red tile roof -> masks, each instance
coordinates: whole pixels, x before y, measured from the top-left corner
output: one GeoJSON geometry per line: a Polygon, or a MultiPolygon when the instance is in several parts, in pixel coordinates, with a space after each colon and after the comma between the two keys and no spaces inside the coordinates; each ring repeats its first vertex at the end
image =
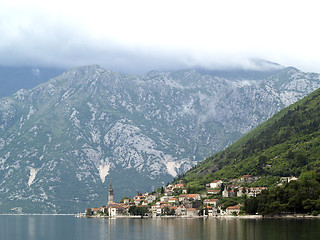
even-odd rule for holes
{"type": "Polygon", "coordinates": [[[216,183],[222,180],[215,180],[210,183],[216,183]]]}
{"type": "Polygon", "coordinates": [[[208,189],[208,192],[220,192],[220,190],[208,189]]]}
{"type": "Polygon", "coordinates": [[[204,202],[214,202],[218,201],[218,199],[205,199],[204,202]]]}
{"type": "Polygon", "coordinates": [[[198,194],[186,194],[185,197],[190,198],[194,198],[200,195],[198,194]]]}
{"type": "Polygon", "coordinates": [[[194,208],[187,208],[187,211],[193,211],[197,209],[194,208]]]}
{"type": "Polygon", "coordinates": [[[228,210],[233,209],[239,209],[240,211],[240,205],[236,205],[234,206],[230,206],[225,209],[230,209],[228,210]]]}
{"type": "Polygon", "coordinates": [[[167,203],[165,204],[163,204],[159,207],[162,208],[167,207],[171,207],[172,205],[167,203]]]}
{"type": "Polygon", "coordinates": [[[184,184],[179,184],[175,185],[176,188],[183,187],[184,187],[184,184]]]}
{"type": "Polygon", "coordinates": [[[170,198],[169,201],[178,201],[178,199],[173,197],[174,198],[170,198]]]}
{"type": "Polygon", "coordinates": [[[246,178],[253,177],[251,175],[243,175],[242,178],[246,178]]]}

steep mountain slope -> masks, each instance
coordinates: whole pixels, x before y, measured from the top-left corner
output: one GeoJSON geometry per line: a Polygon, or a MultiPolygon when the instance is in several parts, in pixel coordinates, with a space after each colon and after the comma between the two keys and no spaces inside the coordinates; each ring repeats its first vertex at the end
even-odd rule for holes
{"type": "Polygon", "coordinates": [[[253,80],[231,79],[202,74],[194,70],[171,72],[154,72],[141,76],[128,76],[105,70],[98,66],[87,66],[70,70],[58,77],[31,90],[22,90],[0,101],[0,212],[75,212],[89,206],[99,206],[106,203],[106,199],[108,183],[111,178],[115,191],[115,201],[123,196],[135,194],[139,191],[149,191],[170,180],[214,152],[221,150],[284,107],[294,102],[320,86],[319,74],[304,73],[294,68],[282,68],[266,79],[253,80]]]}
{"type": "Polygon", "coordinates": [[[0,98],[14,94],[17,91],[21,89],[30,89],[59,75],[63,73],[65,69],[58,68],[28,67],[10,67],[0,66],[0,98]]]}
{"type": "MultiPolygon", "coordinates": [[[[283,177],[294,176],[298,177],[303,172],[312,171],[320,171],[320,89],[316,91],[299,101],[291,105],[278,113],[270,119],[243,137],[226,149],[208,158],[199,164],[183,176],[193,190],[198,190],[204,188],[204,185],[214,179],[224,179],[235,178],[245,174],[251,174],[257,176],[264,176],[270,180],[272,176],[283,177]]],[[[265,178],[260,181],[268,184],[265,178]]]]}

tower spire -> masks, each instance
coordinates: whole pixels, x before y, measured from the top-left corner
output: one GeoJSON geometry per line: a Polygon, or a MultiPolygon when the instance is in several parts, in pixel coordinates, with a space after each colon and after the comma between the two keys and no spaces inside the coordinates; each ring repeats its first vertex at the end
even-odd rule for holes
{"type": "Polygon", "coordinates": [[[113,203],[113,190],[111,180],[110,181],[109,191],[108,200],[108,204],[113,203]]]}

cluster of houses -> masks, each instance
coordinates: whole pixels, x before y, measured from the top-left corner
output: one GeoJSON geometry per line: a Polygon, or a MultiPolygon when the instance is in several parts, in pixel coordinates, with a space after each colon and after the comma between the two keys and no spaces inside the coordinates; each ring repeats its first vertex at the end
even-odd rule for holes
{"type": "Polygon", "coordinates": [[[229,182],[225,183],[224,182],[220,180],[216,180],[208,184],[207,185],[207,193],[210,194],[222,194],[222,197],[228,198],[233,197],[240,197],[244,195],[248,197],[255,197],[259,194],[264,190],[268,188],[264,187],[247,187],[241,186],[245,183],[251,183],[256,181],[260,178],[255,176],[247,175],[243,175],[241,178],[237,179],[230,179],[229,182]]]}
{"type": "Polygon", "coordinates": [[[94,208],[86,209],[86,216],[108,216],[112,217],[123,216],[128,216],[132,215],[131,208],[143,208],[148,211],[143,212],[144,216],[154,217],[163,216],[189,217],[210,216],[238,215],[242,205],[229,206],[225,208],[223,204],[218,203],[224,198],[240,197],[245,195],[248,197],[255,197],[263,191],[267,187],[246,187],[247,183],[251,183],[256,181],[260,178],[249,175],[244,175],[240,178],[236,179],[230,179],[227,183],[217,179],[206,185],[206,192],[192,194],[188,194],[187,191],[186,186],[181,182],[177,184],[170,184],[164,187],[160,191],[152,193],[140,194],[131,199],[127,198],[122,199],[121,203],[115,203],[113,200],[113,191],[112,186],[110,183],[108,204],[99,208],[94,208]]]}

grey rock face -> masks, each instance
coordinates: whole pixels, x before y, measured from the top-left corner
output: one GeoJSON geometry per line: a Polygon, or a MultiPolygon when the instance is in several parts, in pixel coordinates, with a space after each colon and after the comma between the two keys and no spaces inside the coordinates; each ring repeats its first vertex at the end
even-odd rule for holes
{"type": "Polygon", "coordinates": [[[98,66],[87,66],[70,70],[59,76],[30,90],[20,90],[12,96],[0,100],[0,212],[14,212],[18,210],[24,212],[65,213],[73,213],[88,207],[97,207],[107,203],[108,184],[111,178],[115,191],[115,200],[120,200],[121,197],[155,189],[191,167],[208,156],[224,148],[284,107],[296,101],[319,87],[320,83],[319,74],[302,72],[293,68],[283,68],[263,80],[229,79],[202,74],[194,70],[171,72],[154,72],[141,76],[128,76],[105,70],[98,66]]]}

